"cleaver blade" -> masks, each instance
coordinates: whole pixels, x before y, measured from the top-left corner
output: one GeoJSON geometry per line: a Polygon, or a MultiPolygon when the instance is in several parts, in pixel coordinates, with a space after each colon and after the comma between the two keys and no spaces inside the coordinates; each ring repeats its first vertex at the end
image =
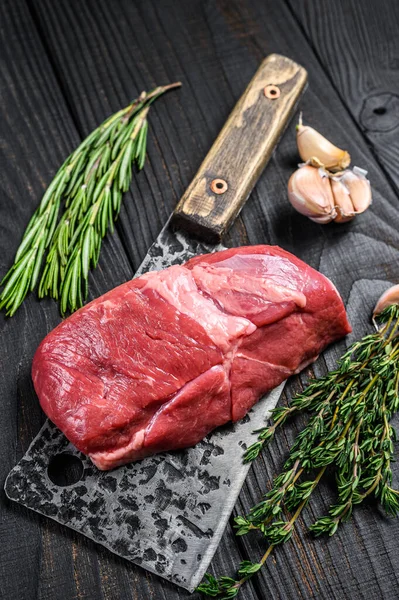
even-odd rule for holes
{"type": "MultiPolygon", "coordinates": [[[[262,399],[240,422],[217,429],[193,448],[159,454],[108,472],[101,472],[69,442],[59,429],[48,420],[33,441],[25,455],[8,476],[4,487],[8,498],[77,531],[126,559],[191,591],[200,583],[216,550],[249,468],[242,461],[243,450],[253,441],[252,431],[262,426],[277,402],[283,388],[283,383],[262,399]],[[65,485],[51,477],[51,466],[65,464],[69,461],[75,463],[75,480],[65,485]]],[[[151,247],[135,276],[184,262],[193,256],[223,249],[221,240],[247,199],[291,117],[306,85],[307,72],[288,58],[273,54],[265,59],[234,109],[192,182],[170,218],[151,247]]]]}

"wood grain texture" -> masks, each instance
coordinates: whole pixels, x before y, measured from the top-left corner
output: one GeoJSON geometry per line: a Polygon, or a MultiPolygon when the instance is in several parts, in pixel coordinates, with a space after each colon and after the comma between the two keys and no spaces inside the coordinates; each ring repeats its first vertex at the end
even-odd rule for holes
{"type": "MultiPolygon", "coordinates": [[[[359,79],[376,78],[377,69],[364,61],[361,69],[347,67],[347,56],[338,51],[326,64],[321,61],[322,38],[317,53],[304,28],[306,23],[281,2],[237,1],[131,0],[64,0],[10,1],[1,3],[2,155],[0,214],[0,265],[2,274],[10,264],[24,226],[59,164],[85,134],[141,91],[162,83],[183,80],[183,90],[169,94],[151,108],[148,160],[125,200],[116,233],[105,241],[100,264],[89,279],[92,298],[130,277],[193,177],[233,107],[263,57],[274,51],[289,56],[309,70],[310,86],[300,106],[312,118],[311,124],[351,152],[354,164],[368,167],[374,195],[373,208],[350,224],[320,227],[294,212],[286,200],[285,185],[297,161],[293,122],[290,126],[227,239],[230,246],[245,243],[278,243],[314,266],[334,273],[333,279],[347,301],[356,281],[370,277],[393,281],[399,277],[398,198],[384,172],[388,168],[381,158],[376,161],[360,124],[360,117],[344,97],[331,73],[341,73],[356,98],[359,79]]],[[[66,529],[7,503],[1,494],[0,596],[8,600],[136,599],[173,600],[189,598],[189,594],[129,564],[66,529]]],[[[399,586],[398,520],[387,520],[371,506],[357,512],[354,520],[331,540],[313,540],[304,530],[311,517],[324,511],[331,491],[328,486],[317,495],[293,543],[278,550],[267,567],[242,594],[243,600],[315,598],[326,600],[396,599],[399,586]]],[[[59,320],[57,308],[51,301],[38,303],[32,295],[12,320],[1,318],[2,342],[1,399],[0,469],[2,481],[36,434],[43,419],[30,380],[30,361],[40,340],[59,320]]],[[[293,424],[254,465],[235,510],[242,513],[257,501],[281,466],[288,447],[298,429],[293,424]]],[[[263,541],[255,538],[236,540],[229,525],[212,564],[212,573],[231,574],[239,561],[263,553],[263,541]]],[[[371,0],[362,3],[363,28],[373,33],[370,41],[363,40],[365,54],[385,59],[386,25],[376,22],[371,0]]],[[[323,15],[319,3],[307,3],[307,21],[321,23],[323,15]]],[[[342,19],[345,36],[355,40],[359,36],[355,19],[342,19]]],[[[308,372],[290,382],[287,397],[307,380],[308,372]]],[[[389,36],[390,57],[396,57],[399,43],[389,36]]],[[[396,2],[384,1],[385,13],[396,14],[396,2]]],[[[395,79],[398,70],[391,61],[388,78],[395,79]]],[[[321,373],[326,367],[322,359],[314,369],[321,373]]]]}
{"type": "MultiPolygon", "coordinates": [[[[398,37],[399,23],[399,3],[388,0],[364,2],[353,0],[342,0],[332,3],[327,0],[317,1],[317,6],[310,0],[288,0],[288,4],[302,27],[310,44],[356,124],[364,134],[378,161],[384,169],[395,188],[399,191],[399,52],[398,37]]],[[[313,119],[310,113],[304,116],[313,119]]]]}
{"type": "MultiPolygon", "coordinates": [[[[11,263],[23,231],[41,196],[61,163],[81,139],[75,125],[31,16],[24,2],[8,2],[1,5],[1,21],[0,36],[2,67],[0,71],[1,104],[2,108],[1,139],[0,267],[2,276],[11,263]]],[[[1,511],[0,530],[1,548],[0,571],[0,598],[7,598],[74,598],[77,594],[77,581],[74,574],[73,536],[64,536],[59,526],[44,521],[7,501],[1,491],[1,511]]],[[[0,489],[10,468],[25,452],[44,420],[35,398],[30,376],[31,360],[36,347],[47,333],[61,320],[56,305],[52,302],[39,302],[32,294],[12,321],[1,316],[1,356],[0,385],[2,408],[0,454],[0,489]]],[[[95,282],[91,281],[91,298],[115,285],[103,269],[104,262],[112,261],[115,276],[121,283],[133,274],[117,234],[107,242],[95,282]]],[[[93,545],[80,545],[80,574],[86,563],[89,574],[97,571],[98,554],[93,545]]]]}
{"type": "Polygon", "coordinates": [[[263,60],[229,117],[173,213],[173,219],[176,225],[208,241],[219,242],[230,227],[241,210],[283,133],[305,87],[307,79],[306,71],[291,60],[281,55],[272,54],[263,60]]]}

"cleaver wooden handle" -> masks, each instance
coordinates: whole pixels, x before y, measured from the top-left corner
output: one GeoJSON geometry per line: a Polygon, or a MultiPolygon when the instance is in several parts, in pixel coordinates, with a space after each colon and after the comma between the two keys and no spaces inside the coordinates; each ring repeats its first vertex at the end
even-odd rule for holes
{"type": "Polygon", "coordinates": [[[219,241],[232,224],[246,201],[294,112],[297,103],[306,85],[307,73],[305,69],[286,57],[276,54],[272,54],[265,58],[237,104],[200,167],[192,182],[179,202],[173,214],[172,223],[188,232],[211,242],[219,241]]]}

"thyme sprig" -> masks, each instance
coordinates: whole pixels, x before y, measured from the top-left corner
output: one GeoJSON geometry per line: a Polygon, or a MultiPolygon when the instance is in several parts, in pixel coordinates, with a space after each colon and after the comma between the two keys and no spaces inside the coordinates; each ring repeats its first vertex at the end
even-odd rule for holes
{"type": "Polygon", "coordinates": [[[84,140],[66,160],[53,179],[28,225],[14,259],[14,263],[1,282],[4,288],[0,296],[0,309],[5,308],[8,316],[14,315],[29,291],[33,291],[38,284],[39,298],[50,296],[60,301],[61,314],[75,310],[82,305],[88,294],[88,271],[97,265],[103,239],[109,229],[113,232],[113,225],[120,211],[122,196],[129,188],[133,164],[141,171],[145,161],[148,126],[147,116],[151,103],[168,90],[180,86],[180,82],[165,86],[156,88],[149,93],[143,92],[140,97],[126,107],[108,118],[84,140]],[[43,260],[46,256],[45,265],[41,274],[43,260]]]}
{"type": "Polygon", "coordinates": [[[292,536],[296,522],[324,475],[331,471],[335,474],[337,501],[329,507],[328,514],[317,519],[310,529],[315,535],[327,534],[333,536],[340,524],[350,519],[354,506],[374,495],[389,515],[399,514],[399,491],[392,488],[392,475],[391,464],[394,459],[395,432],[390,423],[391,418],[399,409],[399,305],[392,305],[384,310],[378,318],[381,328],[376,332],[353,344],[341,358],[336,369],[325,376],[311,381],[305,390],[294,398],[289,406],[278,407],[272,412],[273,424],[256,431],[258,440],[245,451],[244,462],[251,462],[258,456],[264,445],[272,440],[278,427],[282,426],[289,417],[303,411],[311,412],[308,423],[295,439],[281,473],[274,479],[270,490],[257,505],[250,509],[249,514],[235,517],[236,535],[245,535],[254,530],[262,531],[269,545],[260,562],[243,561],[239,566],[236,578],[224,577],[217,579],[209,574],[197,589],[205,595],[227,600],[236,597],[243,584],[261,568],[275,547],[288,541],[292,536]],[[293,516],[285,518],[287,513],[293,516]]]}

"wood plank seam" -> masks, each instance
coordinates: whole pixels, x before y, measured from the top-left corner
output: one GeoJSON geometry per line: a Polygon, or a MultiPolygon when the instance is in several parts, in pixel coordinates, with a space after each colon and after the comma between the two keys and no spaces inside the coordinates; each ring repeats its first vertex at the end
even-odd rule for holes
{"type": "Polygon", "coordinates": [[[42,46],[47,56],[47,59],[51,67],[53,74],[64,100],[70,114],[70,117],[80,138],[83,139],[84,135],[79,123],[77,116],[71,103],[67,89],[64,85],[56,64],[45,36],[35,9],[30,0],[26,0],[28,9],[35,27],[42,46]]]}

